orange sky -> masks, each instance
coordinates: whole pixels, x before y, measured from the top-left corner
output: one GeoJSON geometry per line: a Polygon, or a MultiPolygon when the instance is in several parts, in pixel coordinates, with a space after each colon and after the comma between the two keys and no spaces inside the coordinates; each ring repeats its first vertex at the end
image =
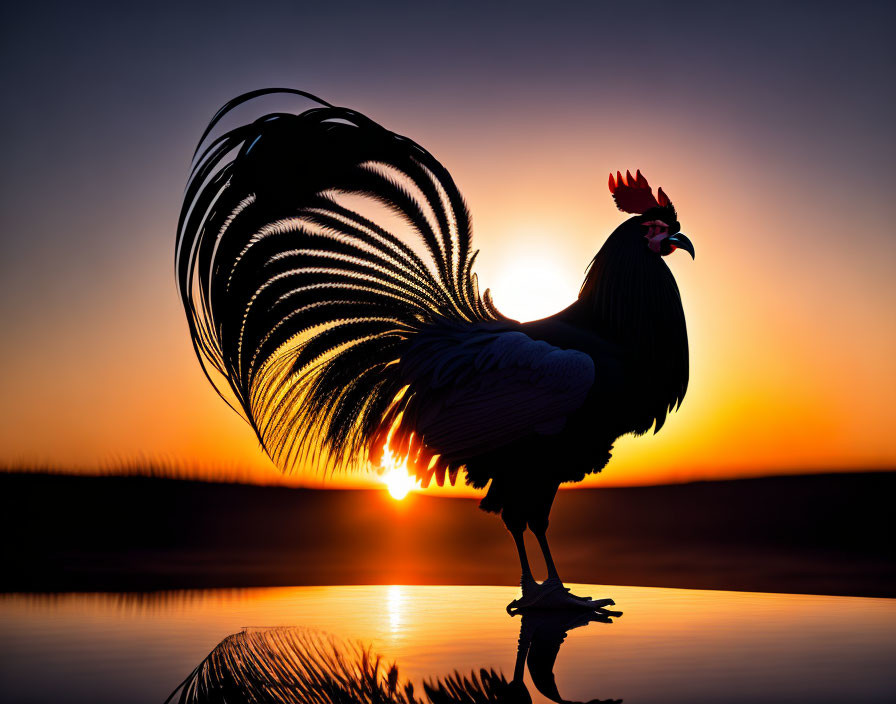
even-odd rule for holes
{"type": "MultiPolygon", "coordinates": [[[[692,379],[686,401],[658,436],[622,439],[599,484],[645,483],[799,470],[889,467],[896,463],[889,408],[896,386],[892,357],[896,346],[886,259],[847,240],[842,246],[814,246],[854,230],[884,231],[888,227],[885,213],[844,211],[817,223],[790,204],[801,197],[837,196],[840,178],[772,173],[764,178],[749,145],[730,144],[724,153],[703,155],[684,165],[659,144],[598,157],[607,147],[601,125],[583,123],[577,131],[526,159],[543,165],[543,170],[522,170],[515,139],[479,146],[491,158],[471,159],[470,145],[443,137],[435,147],[467,194],[475,217],[481,282],[511,314],[525,315],[526,307],[514,293],[518,278],[545,276],[544,293],[561,306],[575,297],[585,266],[608,232],[622,219],[606,191],[603,170],[640,166],[655,185],[662,185],[677,205],[683,229],[697,245],[697,259],[674,255],[669,261],[682,292],[691,338],[692,379]],[[800,188],[791,184],[804,178],[813,185],[800,188]],[[725,174],[715,183],[701,174],[725,174]],[[732,159],[741,166],[735,173],[726,166],[732,159]],[[528,264],[535,258],[543,272],[528,264]]],[[[95,297],[70,303],[86,316],[44,331],[33,321],[41,346],[16,360],[21,373],[7,382],[3,425],[3,460],[87,468],[141,458],[200,464],[212,475],[218,468],[251,467],[260,481],[275,476],[249,428],[213,394],[193,357],[171,277],[169,253],[162,248],[106,283],[118,293],[110,301],[95,297]],[[65,340],[85,340],[84,322],[100,342],[85,349],[66,348],[65,340]]],[[[155,222],[137,227],[149,237],[155,222]]],[[[537,134],[540,124],[525,127],[537,134]]]]}
{"type": "MultiPolygon", "coordinates": [[[[896,255],[891,212],[893,132],[883,126],[892,112],[892,91],[881,112],[854,103],[860,89],[841,79],[821,80],[834,66],[793,62],[750,82],[731,53],[714,63],[692,56],[665,64],[665,79],[679,88],[675,95],[608,82],[556,83],[533,72],[536,85],[551,94],[534,100],[530,83],[509,79],[497,91],[485,81],[461,84],[445,74],[426,100],[417,99],[413,77],[380,90],[362,82],[327,80],[254,69],[232,83],[178,95],[182,109],[159,113],[137,133],[94,144],[86,127],[70,114],[69,148],[41,178],[65,200],[40,204],[25,173],[7,193],[11,209],[4,232],[21,232],[6,251],[2,310],[5,333],[0,350],[0,464],[90,469],[147,460],[200,468],[209,476],[245,476],[262,482],[279,479],[247,426],[215,396],[193,357],[172,274],[174,227],[190,152],[208,117],[222,101],[243,90],[278,82],[309,88],[326,98],[358,109],[426,146],[449,168],[472,207],[480,284],[492,288],[498,306],[513,316],[551,312],[526,307],[519,279],[541,288],[534,302],[573,300],[590,258],[624,216],[615,209],[605,185],[608,171],[638,169],[669,194],[697,251],[696,262],[681,254],[668,259],[682,293],[691,339],[691,384],[682,408],[657,436],[620,439],[610,465],[588,484],[621,485],[786,472],[896,467],[892,404],[896,388],[896,327],[893,274],[896,255]],[[738,90],[709,80],[723,74],[738,79],[738,90]],[[835,106],[827,89],[840,91],[843,102],[835,106]],[[101,152],[102,167],[86,157],[101,152]]],[[[131,109],[126,101],[115,106],[125,119],[131,109]]],[[[298,476],[299,483],[319,483],[318,477],[298,476]]],[[[358,483],[336,478],[337,487],[358,483]]]]}

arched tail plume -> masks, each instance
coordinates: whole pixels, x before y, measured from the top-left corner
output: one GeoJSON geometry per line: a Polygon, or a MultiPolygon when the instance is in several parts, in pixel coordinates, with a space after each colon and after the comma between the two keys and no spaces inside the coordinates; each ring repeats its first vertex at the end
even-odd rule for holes
{"type": "Polygon", "coordinates": [[[448,171],[428,152],[413,141],[389,131],[356,111],[333,106],[302,91],[266,89],[236,97],[217,112],[198,145],[178,225],[175,272],[196,353],[215,388],[248,420],[268,454],[283,470],[310,463],[320,467],[356,468],[366,463],[371,439],[403,385],[397,373],[402,352],[418,331],[438,320],[476,322],[500,319],[487,293],[480,297],[475,276],[469,212],[448,171]],[[209,140],[213,129],[238,106],[274,92],[301,95],[317,104],[301,113],[272,112],[209,140]],[[414,236],[405,238],[394,232],[396,221],[414,236]]]}

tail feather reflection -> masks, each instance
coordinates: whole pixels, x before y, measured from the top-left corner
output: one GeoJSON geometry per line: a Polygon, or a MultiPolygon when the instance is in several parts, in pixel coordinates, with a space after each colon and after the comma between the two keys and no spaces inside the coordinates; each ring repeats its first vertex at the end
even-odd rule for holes
{"type": "MultiPolygon", "coordinates": [[[[315,630],[293,627],[247,629],[225,638],[168,697],[166,704],[220,704],[237,701],[249,701],[261,704],[424,704],[531,704],[532,699],[523,681],[523,671],[526,664],[536,689],[553,702],[568,702],[559,695],[553,671],[559,650],[569,631],[596,622],[609,623],[622,613],[601,610],[587,613],[527,612],[522,618],[513,680],[509,681],[499,671],[484,668],[466,675],[456,671],[448,677],[424,681],[422,698],[410,681],[402,680],[397,664],[387,662],[365,645],[342,640],[315,630]]],[[[622,701],[594,699],[590,704],[622,701]]]]}
{"type": "Polygon", "coordinates": [[[176,701],[180,704],[205,704],[244,701],[257,702],[261,704],[303,704],[310,701],[324,704],[373,703],[418,704],[411,683],[400,686],[397,665],[387,665],[367,647],[358,643],[349,643],[318,632],[301,628],[281,627],[261,629],[248,629],[226,637],[168,698],[166,704],[176,701]]]}

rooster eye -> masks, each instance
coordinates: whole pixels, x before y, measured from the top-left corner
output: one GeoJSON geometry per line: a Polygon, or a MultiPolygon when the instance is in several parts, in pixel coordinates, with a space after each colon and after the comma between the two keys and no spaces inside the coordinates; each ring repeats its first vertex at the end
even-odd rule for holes
{"type": "Polygon", "coordinates": [[[655,220],[642,223],[645,226],[649,228],[655,228],[660,234],[664,233],[668,231],[669,227],[666,223],[660,220],[655,220]]]}

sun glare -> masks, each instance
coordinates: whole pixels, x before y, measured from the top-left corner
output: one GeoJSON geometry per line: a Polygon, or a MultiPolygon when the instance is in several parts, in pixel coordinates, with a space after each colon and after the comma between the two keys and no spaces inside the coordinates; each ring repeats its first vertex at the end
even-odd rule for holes
{"type": "Polygon", "coordinates": [[[578,277],[567,275],[563,266],[550,255],[538,255],[534,253],[526,253],[508,260],[496,278],[492,287],[492,292],[496,306],[504,315],[522,322],[540,319],[562,310],[576,299],[580,282],[578,277]]]}
{"type": "Polygon", "coordinates": [[[393,499],[398,500],[404,499],[410,491],[415,486],[416,480],[409,475],[407,468],[407,460],[399,461],[394,455],[388,444],[384,449],[384,453],[381,465],[384,471],[380,477],[393,499]]]}
{"type": "Polygon", "coordinates": [[[386,483],[389,494],[396,500],[401,500],[405,498],[409,492],[414,486],[414,481],[407,473],[403,467],[395,467],[387,472],[383,477],[384,482],[386,483]]]}

